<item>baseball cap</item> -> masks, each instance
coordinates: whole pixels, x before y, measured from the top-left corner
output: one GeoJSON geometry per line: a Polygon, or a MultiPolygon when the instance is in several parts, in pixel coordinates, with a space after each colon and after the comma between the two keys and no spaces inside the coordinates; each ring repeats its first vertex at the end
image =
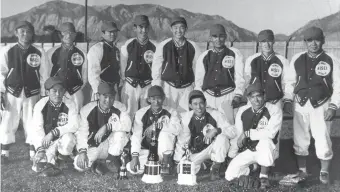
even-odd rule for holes
{"type": "Polygon", "coordinates": [[[211,36],[214,35],[226,35],[226,32],[224,26],[220,24],[215,24],[211,26],[210,30],[210,34],[211,36]]]}
{"type": "Polygon", "coordinates": [[[34,32],[34,27],[30,22],[26,21],[19,21],[15,27],[15,30],[19,29],[17,28],[27,27],[32,31],[34,32]]]}
{"type": "Polygon", "coordinates": [[[263,93],[262,87],[261,87],[260,83],[253,83],[255,84],[251,84],[247,87],[246,92],[247,97],[250,93],[251,93],[255,91],[262,93],[263,93]]]}
{"type": "Polygon", "coordinates": [[[319,40],[324,39],[324,35],[322,29],[321,29],[317,27],[313,26],[314,27],[311,27],[307,29],[303,32],[304,40],[312,39],[315,40],[319,40]]]}
{"type": "Polygon", "coordinates": [[[74,24],[70,22],[64,22],[66,23],[62,23],[60,27],[60,31],[63,32],[67,31],[72,32],[74,32],[75,34],[76,30],[74,24]]]}
{"type": "Polygon", "coordinates": [[[117,92],[113,89],[115,88],[109,84],[105,82],[101,82],[98,87],[98,93],[101,94],[114,94],[117,92]]]}
{"type": "Polygon", "coordinates": [[[114,22],[103,22],[102,26],[101,27],[101,31],[119,31],[119,30],[116,23],[114,22]]]}
{"type": "Polygon", "coordinates": [[[197,98],[203,98],[205,101],[205,97],[202,91],[196,90],[192,90],[189,95],[189,103],[190,103],[192,99],[197,98]]]}
{"type": "Polygon", "coordinates": [[[260,31],[260,33],[258,35],[258,40],[259,42],[266,41],[266,40],[269,41],[274,41],[275,37],[274,39],[274,34],[272,30],[268,29],[260,31]]]}
{"type": "Polygon", "coordinates": [[[150,25],[148,17],[145,15],[137,15],[136,17],[135,15],[134,24],[138,26],[139,25],[148,25],[146,26],[150,25]]]}
{"type": "Polygon", "coordinates": [[[163,88],[159,86],[155,85],[151,87],[150,87],[148,91],[148,97],[159,96],[165,96],[165,94],[163,88]]]}
{"type": "Polygon", "coordinates": [[[64,86],[64,84],[62,80],[58,77],[50,77],[45,81],[44,86],[46,90],[48,90],[52,88],[53,88],[53,86],[57,84],[62,84],[60,85],[64,86]]]}
{"type": "Polygon", "coordinates": [[[186,27],[187,25],[187,23],[184,17],[180,17],[176,16],[177,17],[173,17],[171,20],[171,26],[172,26],[177,23],[181,23],[185,25],[186,27]]]}

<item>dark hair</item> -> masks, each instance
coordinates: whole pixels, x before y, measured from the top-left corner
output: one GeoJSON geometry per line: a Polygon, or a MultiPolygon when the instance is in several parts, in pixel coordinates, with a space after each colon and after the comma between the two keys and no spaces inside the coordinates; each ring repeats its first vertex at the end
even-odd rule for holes
{"type": "Polygon", "coordinates": [[[206,98],[204,96],[200,95],[195,95],[197,96],[192,96],[189,100],[189,104],[192,104],[192,100],[198,98],[202,98],[204,102],[206,102],[206,98]]]}

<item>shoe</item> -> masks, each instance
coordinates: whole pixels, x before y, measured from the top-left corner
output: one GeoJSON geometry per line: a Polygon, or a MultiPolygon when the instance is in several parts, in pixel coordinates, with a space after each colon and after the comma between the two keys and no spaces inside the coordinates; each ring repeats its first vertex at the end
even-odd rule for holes
{"type": "Polygon", "coordinates": [[[5,156],[6,155],[1,155],[1,165],[7,164],[9,161],[9,157],[5,156]]]}
{"type": "Polygon", "coordinates": [[[113,156],[113,160],[112,158],[111,161],[107,163],[107,166],[110,172],[114,173],[118,173],[119,175],[119,170],[121,166],[121,163],[120,156],[113,156]]]}
{"type": "Polygon", "coordinates": [[[56,167],[52,164],[48,163],[46,166],[46,167],[41,173],[42,176],[47,177],[51,177],[56,176],[60,174],[61,174],[62,171],[58,168],[56,167]]]}
{"type": "Polygon", "coordinates": [[[308,176],[309,176],[308,173],[304,172],[300,170],[297,173],[293,174],[285,175],[287,176],[283,177],[279,182],[280,185],[293,186],[303,182],[307,180],[308,176]]]}
{"type": "Polygon", "coordinates": [[[260,189],[266,189],[270,187],[269,179],[267,178],[260,178],[260,184],[261,182],[260,187],[260,189]]]}
{"type": "Polygon", "coordinates": [[[219,175],[221,164],[222,163],[219,163],[213,162],[210,173],[210,180],[212,181],[216,180],[220,178],[220,173],[219,175]]]}
{"type": "Polygon", "coordinates": [[[320,174],[319,178],[321,183],[324,184],[329,184],[329,173],[327,172],[320,172],[320,174]]]}
{"type": "Polygon", "coordinates": [[[94,161],[91,167],[91,171],[96,174],[101,175],[105,175],[108,171],[109,173],[109,170],[106,165],[106,164],[99,161],[95,161],[95,163],[94,161]]]}

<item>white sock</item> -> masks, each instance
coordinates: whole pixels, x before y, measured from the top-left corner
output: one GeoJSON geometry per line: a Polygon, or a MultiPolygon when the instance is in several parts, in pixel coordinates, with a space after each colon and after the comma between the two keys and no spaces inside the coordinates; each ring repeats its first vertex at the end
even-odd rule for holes
{"type": "Polygon", "coordinates": [[[259,178],[268,178],[268,174],[264,174],[260,173],[259,178]]]}
{"type": "Polygon", "coordinates": [[[33,158],[35,155],[35,151],[31,150],[28,152],[30,153],[30,157],[33,158]]]}
{"type": "Polygon", "coordinates": [[[9,150],[1,150],[1,155],[6,155],[4,156],[9,157],[9,150]]]}
{"type": "Polygon", "coordinates": [[[306,167],[302,167],[304,168],[300,168],[298,169],[305,173],[307,172],[306,167]]]}

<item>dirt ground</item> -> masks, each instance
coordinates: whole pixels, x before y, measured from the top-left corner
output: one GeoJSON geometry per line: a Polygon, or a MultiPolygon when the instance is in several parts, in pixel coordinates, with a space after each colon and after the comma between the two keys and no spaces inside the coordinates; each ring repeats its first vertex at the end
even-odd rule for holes
{"type": "MultiPolygon", "coordinates": [[[[208,191],[212,192],[219,191],[257,191],[253,189],[247,190],[231,185],[223,177],[224,172],[221,172],[221,179],[213,182],[208,180],[208,171],[199,172],[197,179],[198,185],[191,187],[177,185],[177,176],[172,176],[164,177],[164,182],[153,185],[143,183],[140,177],[136,177],[128,175],[129,179],[124,181],[116,180],[116,175],[109,174],[102,176],[95,175],[89,172],[83,173],[76,172],[73,168],[63,170],[63,174],[56,177],[47,178],[39,175],[31,170],[31,161],[29,161],[28,147],[24,143],[23,129],[19,129],[16,135],[17,142],[11,146],[11,152],[10,163],[1,167],[1,191],[5,192],[22,191],[30,191],[34,192],[43,191],[60,191],[65,192],[72,191],[136,191],[140,192],[159,191],[165,192],[170,191],[184,191],[203,192],[208,191]]],[[[330,174],[332,179],[332,184],[328,186],[320,185],[318,179],[320,165],[315,155],[315,151],[312,146],[310,150],[311,153],[307,162],[307,169],[313,175],[307,183],[303,185],[295,187],[287,187],[279,186],[275,180],[271,182],[272,186],[268,191],[329,191],[340,191],[340,137],[333,138],[333,144],[334,156],[330,174]]],[[[276,162],[273,172],[278,172],[281,174],[294,173],[297,169],[295,159],[292,148],[293,140],[281,140],[280,157],[276,162]]]]}

